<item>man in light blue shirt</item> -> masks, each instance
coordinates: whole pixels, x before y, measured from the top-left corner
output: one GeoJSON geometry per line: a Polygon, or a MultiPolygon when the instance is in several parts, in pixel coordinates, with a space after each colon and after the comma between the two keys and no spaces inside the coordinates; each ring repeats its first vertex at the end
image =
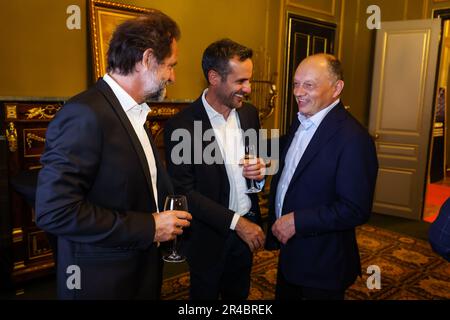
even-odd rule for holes
{"type": "Polygon", "coordinates": [[[295,73],[293,90],[298,106],[298,119],[295,120],[287,137],[287,145],[281,153],[279,173],[272,179],[269,212],[269,227],[266,244],[269,249],[280,248],[279,264],[276,289],[276,298],[281,300],[302,299],[343,299],[345,291],[361,273],[360,259],[355,234],[355,227],[366,222],[370,216],[378,166],[374,144],[368,132],[345,109],[340,100],[340,96],[344,86],[341,64],[333,55],[319,54],[308,57],[301,62],[295,73]]]}

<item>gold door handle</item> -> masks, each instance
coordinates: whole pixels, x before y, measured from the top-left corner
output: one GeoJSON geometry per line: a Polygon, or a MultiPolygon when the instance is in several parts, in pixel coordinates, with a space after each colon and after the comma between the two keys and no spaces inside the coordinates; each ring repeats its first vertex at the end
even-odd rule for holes
{"type": "Polygon", "coordinates": [[[378,140],[380,138],[379,134],[375,133],[376,134],[372,135],[372,139],[374,140],[378,140]]]}

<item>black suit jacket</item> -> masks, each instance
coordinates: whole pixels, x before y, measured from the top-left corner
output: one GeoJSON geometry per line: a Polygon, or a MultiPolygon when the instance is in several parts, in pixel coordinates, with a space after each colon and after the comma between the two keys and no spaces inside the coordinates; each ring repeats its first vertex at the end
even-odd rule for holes
{"type": "MultiPolygon", "coordinates": [[[[165,139],[167,168],[177,193],[186,194],[188,201],[189,211],[193,217],[190,228],[186,230],[181,243],[184,244],[190,267],[198,269],[207,268],[216,263],[220,256],[226,239],[230,232],[230,227],[234,212],[228,209],[230,187],[225,167],[220,152],[217,156],[222,160],[220,164],[209,165],[204,163],[194,164],[194,154],[204,150],[212,141],[202,141],[204,132],[212,127],[204,106],[200,97],[192,104],[169,120],[165,126],[165,139]],[[192,138],[189,143],[193,152],[190,156],[190,164],[175,164],[171,156],[172,150],[180,142],[171,140],[172,134],[178,128],[186,129],[192,138]],[[195,121],[203,127],[195,134],[195,121]]],[[[260,126],[256,108],[244,103],[242,107],[237,109],[237,112],[242,130],[253,129],[259,130],[260,126]]],[[[261,219],[257,195],[253,193],[250,197],[252,204],[251,210],[257,214],[257,219],[261,219]]],[[[213,136],[212,142],[217,144],[213,136]]],[[[216,150],[220,150],[217,145],[216,150]]]]}
{"type": "MultiPolygon", "coordinates": [[[[332,290],[344,290],[355,281],[357,275],[361,273],[360,260],[355,233],[355,227],[368,221],[371,211],[378,166],[374,143],[366,130],[344,108],[340,102],[324,118],[305,151],[289,184],[283,203],[282,214],[294,212],[296,234],[280,249],[280,270],[289,282],[302,286],[332,290]]],[[[281,153],[280,169],[272,180],[269,210],[269,227],[265,247],[272,249],[281,247],[271,231],[272,225],[275,221],[275,198],[279,180],[284,167],[285,157],[300,123],[296,118],[287,138],[286,144],[281,153]]]]}
{"type": "MultiPolygon", "coordinates": [[[[59,298],[72,299],[158,298],[161,270],[158,247],[153,243],[155,228],[152,213],[157,211],[153,195],[149,170],[143,149],[121,105],[108,85],[101,78],[93,87],[69,100],[50,123],[46,135],[46,148],[41,160],[43,167],[39,174],[36,198],[36,222],[39,227],[58,236],[58,252],[57,273],[59,298]],[[73,265],[78,266],[81,272],[81,289],[69,289],[66,284],[68,278],[67,269],[73,265]]],[[[171,182],[158,157],[157,151],[152,142],[157,168],[158,201],[161,209],[166,195],[173,192],[171,182]]]]}

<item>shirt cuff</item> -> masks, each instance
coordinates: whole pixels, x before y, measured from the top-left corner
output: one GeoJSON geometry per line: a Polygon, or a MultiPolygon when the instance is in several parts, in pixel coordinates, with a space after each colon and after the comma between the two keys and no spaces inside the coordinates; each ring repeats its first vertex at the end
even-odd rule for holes
{"type": "Polygon", "coordinates": [[[239,215],[236,213],[235,213],[232,220],[230,227],[231,230],[235,230],[235,228],[240,217],[240,215],[239,215]]]}

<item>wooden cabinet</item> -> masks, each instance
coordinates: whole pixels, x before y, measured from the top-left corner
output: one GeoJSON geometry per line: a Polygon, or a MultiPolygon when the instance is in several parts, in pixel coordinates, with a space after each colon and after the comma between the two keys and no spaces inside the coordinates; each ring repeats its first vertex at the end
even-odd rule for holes
{"type": "MultiPolygon", "coordinates": [[[[11,183],[17,175],[41,168],[40,157],[45,147],[45,134],[48,125],[58,110],[63,107],[64,100],[29,100],[19,99],[21,100],[0,101],[1,112],[0,133],[0,271],[0,287],[7,282],[13,285],[54,272],[54,265],[52,249],[45,232],[35,226],[34,209],[22,195],[18,193],[11,183]]],[[[154,139],[162,157],[164,156],[163,131],[165,121],[189,103],[167,102],[149,104],[151,108],[147,123],[152,132],[154,139]]]]}
{"type": "Polygon", "coordinates": [[[39,160],[45,145],[45,134],[48,124],[65,101],[59,101],[8,101],[2,102],[2,131],[5,143],[2,151],[7,153],[4,161],[5,173],[2,177],[2,182],[6,187],[7,195],[5,199],[8,203],[1,209],[2,221],[6,222],[2,232],[3,246],[6,250],[4,254],[0,257],[5,268],[9,275],[10,281],[14,284],[53,272],[54,264],[51,247],[46,234],[35,226],[35,218],[34,209],[12,185],[11,181],[21,173],[41,167],[39,160]]]}

